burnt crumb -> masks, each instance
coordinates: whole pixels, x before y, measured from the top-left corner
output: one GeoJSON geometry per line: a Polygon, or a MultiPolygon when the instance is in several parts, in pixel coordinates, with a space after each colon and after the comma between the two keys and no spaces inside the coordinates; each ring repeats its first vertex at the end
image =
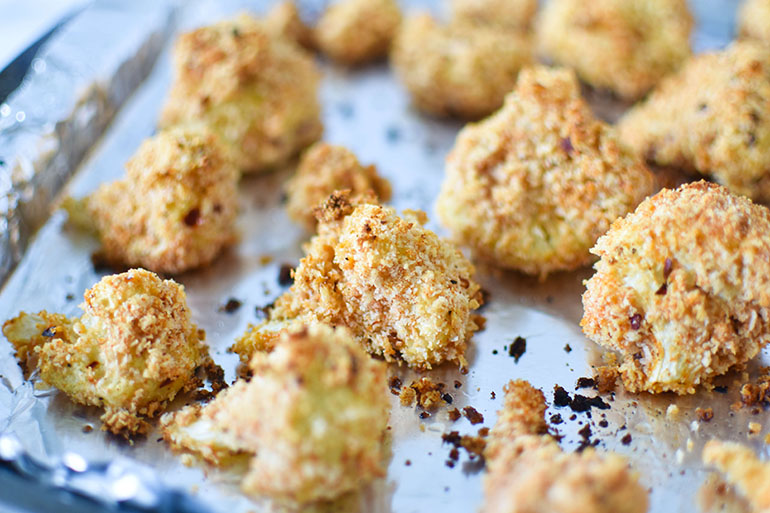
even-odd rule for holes
{"type": "Polygon", "coordinates": [[[571,346],[568,344],[566,344],[563,349],[566,353],[570,353],[572,350],[571,346]]]}
{"type": "Polygon", "coordinates": [[[603,419],[599,421],[598,425],[603,428],[609,427],[608,426],[609,424],[607,420],[605,419],[603,419]]]}
{"type": "Polygon", "coordinates": [[[87,424],[82,427],[81,431],[86,434],[92,432],[94,428],[93,427],[92,425],[88,424],[87,424]]]}
{"type": "Polygon", "coordinates": [[[456,447],[460,446],[461,441],[462,437],[460,436],[458,431],[450,431],[452,432],[442,434],[442,442],[445,443],[450,444],[456,447]]]}
{"type": "Polygon", "coordinates": [[[582,438],[586,439],[590,437],[592,433],[590,426],[587,423],[585,426],[578,431],[578,433],[582,438]]]}
{"type": "Polygon", "coordinates": [[[525,353],[526,349],[526,339],[520,336],[517,336],[509,347],[508,352],[509,356],[513,357],[517,364],[521,356],[525,353]]]}
{"type": "Polygon", "coordinates": [[[493,390],[490,394],[490,398],[493,400],[496,399],[496,395],[494,391],[493,390]]]}
{"type": "Polygon", "coordinates": [[[707,103],[703,102],[702,102],[698,104],[698,111],[703,111],[707,110],[708,106],[707,103]]]}
{"type": "Polygon", "coordinates": [[[498,354],[498,350],[494,349],[492,352],[493,355],[497,355],[498,354]]]}
{"type": "Polygon", "coordinates": [[[590,440],[592,433],[590,426],[587,424],[577,432],[581,437],[580,443],[577,449],[576,448],[577,452],[580,452],[587,448],[595,446],[599,444],[599,440],[590,440]]]}
{"type": "Polygon", "coordinates": [[[41,336],[51,338],[49,337],[54,337],[56,333],[56,326],[48,326],[41,334],[41,336]]]}
{"type": "Polygon", "coordinates": [[[456,408],[453,409],[448,411],[448,415],[449,419],[453,422],[455,422],[460,419],[461,415],[460,411],[456,408]]]}
{"type": "Polygon", "coordinates": [[[577,383],[576,390],[578,389],[587,388],[591,388],[595,387],[596,384],[594,378],[581,377],[577,379],[577,383]]]}
{"type": "Polygon", "coordinates": [[[478,436],[483,437],[489,436],[488,435],[490,430],[491,429],[487,427],[483,427],[478,429],[478,436]]]}
{"type": "Polygon", "coordinates": [[[641,328],[642,318],[641,314],[637,313],[636,313],[629,318],[630,325],[633,330],[637,330],[641,328]]]}
{"type": "Polygon", "coordinates": [[[280,286],[284,287],[292,285],[294,281],[292,274],[293,268],[291,265],[284,263],[279,268],[278,282],[280,286]]]}
{"type": "Polygon", "coordinates": [[[266,305],[260,307],[260,306],[255,307],[255,313],[258,320],[264,320],[268,319],[270,315],[270,311],[271,311],[274,305],[274,301],[266,305]]]}
{"type": "Polygon", "coordinates": [[[441,401],[451,404],[453,398],[448,394],[442,392],[446,386],[444,383],[436,383],[425,376],[416,381],[414,381],[408,386],[403,386],[400,392],[401,404],[405,406],[410,406],[416,401],[418,406],[426,410],[435,410],[441,405],[441,401]]]}
{"type": "Polygon", "coordinates": [[[569,405],[570,401],[569,395],[564,388],[558,385],[554,385],[554,405],[557,407],[563,407],[569,405]]]}
{"type": "Polygon", "coordinates": [[[728,391],[728,387],[726,386],[716,386],[712,389],[716,392],[722,394],[726,394],[728,391]]]}
{"type": "Polygon", "coordinates": [[[471,406],[463,407],[463,413],[466,418],[470,421],[472,425],[475,425],[484,422],[484,416],[478,412],[475,408],[471,406]]]}
{"type": "Polygon", "coordinates": [[[6,162],[5,160],[0,158],[0,167],[4,167],[6,166],[6,162]]]}
{"type": "Polygon", "coordinates": [[[444,393],[441,397],[446,403],[451,404],[453,403],[453,397],[448,393],[444,393]]]}
{"type": "Polygon", "coordinates": [[[450,468],[454,468],[455,464],[455,462],[451,460],[446,460],[445,465],[450,468]]]}
{"type": "Polygon", "coordinates": [[[407,459],[405,462],[405,466],[411,466],[411,460],[407,459]]]}
{"type": "Polygon", "coordinates": [[[566,137],[561,139],[560,144],[561,149],[567,154],[571,154],[574,149],[573,145],[570,138],[566,137]]]}
{"type": "Polygon", "coordinates": [[[563,419],[560,414],[553,414],[550,418],[550,423],[558,425],[564,422],[563,419]]]}
{"type": "Polygon", "coordinates": [[[387,142],[392,144],[398,142],[401,138],[401,133],[400,128],[393,126],[387,128],[386,133],[386,138],[387,142]]]}
{"type": "Polygon", "coordinates": [[[577,416],[576,414],[572,414],[569,418],[570,421],[572,421],[576,420],[577,416]]]}
{"type": "Polygon", "coordinates": [[[431,417],[431,415],[430,413],[426,411],[422,411],[419,415],[420,419],[426,419],[431,417]]]}
{"type": "Polygon", "coordinates": [[[450,450],[449,457],[450,459],[456,462],[459,458],[459,452],[457,448],[453,448],[450,450]]]}
{"type": "Polygon", "coordinates": [[[624,445],[628,445],[631,443],[632,439],[632,437],[630,433],[627,433],[622,437],[621,442],[624,445]]]}
{"type": "Polygon", "coordinates": [[[65,297],[66,301],[73,301],[75,298],[74,294],[70,293],[67,293],[65,297]]]}
{"type": "Polygon", "coordinates": [[[192,209],[184,216],[183,221],[185,225],[189,227],[193,227],[197,226],[202,223],[202,218],[200,210],[198,207],[192,209]]]}
{"type": "Polygon", "coordinates": [[[392,376],[389,380],[388,384],[390,391],[393,395],[399,396],[401,391],[402,383],[401,379],[397,376],[392,376]]]}
{"type": "Polygon", "coordinates": [[[458,389],[462,387],[462,382],[458,381],[460,380],[455,380],[454,383],[454,388],[457,389],[458,389]]]}
{"type": "Polygon", "coordinates": [[[665,295],[667,292],[667,284],[665,283],[663,283],[658,289],[655,293],[657,295],[665,295]]]}
{"type": "Polygon", "coordinates": [[[218,310],[219,312],[232,313],[236,311],[242,306],[242,302],[240,300],[233,298],[229,298],[225,304],[220,306],[218,310]]]}
{"type": "Polygon", "coordinates": [[[482,459],[484,450],[486,446],[486,442],[485,438],[489,432],[488,428],[480,428],[478,436],[464,435],[461,436],[457,430],[442,434],[442,442],[453,446],[449,456],[452,461],[457,461],[459,458],[459,448],[464,449],[468,455],[469,459],[474,460],[477,458],[482,459]]]}
{"type": "Polygon", "coordinates": [[[699,407],[694,410],[699,421],[704,422],[710,422],[714,416],[713,409],[709,407],[704,409],[699,407]]]}

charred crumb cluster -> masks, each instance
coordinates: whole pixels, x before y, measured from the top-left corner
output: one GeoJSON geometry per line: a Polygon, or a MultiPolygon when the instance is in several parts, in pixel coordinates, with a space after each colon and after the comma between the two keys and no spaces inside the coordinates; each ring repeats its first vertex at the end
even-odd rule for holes
{"type": "Polygon", "coordinates": [[[752,409],[752,413],[757,414],[763,409],[767,409],[770,404],[770,368],[766,367],[761,370],[761,373],[755,382],[747,382],[742,385],[740,391],[740,400],[731,405],[731,409],[736,411],[744,407],[752,409]]]}
{"type": "Polygon", "coordinates": [[[435,383],[430,378],[424,377],[412,382],[410,385],[402,387],[400,378],[393,376],[389,384],[391,391],[394,395],[399,395],[401,406],[412,406],[416,403],[418,407],[423,410],[419,413],[421,419],[429,418],[432,412],[436,410],[445,404],[452,404],[453,398],[450,394],[444,391],[446,387],[446,383],[435,383]]]}
{"type": "Polygon", "coordinates": [[[451,446],[449,456],[445,463],[446,466],[453,468],[459,460],[460,456],[460,448],[465,450],[471,462],[478,461],[483,463],[483,455],[486,444],[486,439],[489,433],[489,428],[483,427],[478,430],[477,436],[467,435],[460,435],[458,431],[453,431],[442,434],[442,442],[451,446]]]}

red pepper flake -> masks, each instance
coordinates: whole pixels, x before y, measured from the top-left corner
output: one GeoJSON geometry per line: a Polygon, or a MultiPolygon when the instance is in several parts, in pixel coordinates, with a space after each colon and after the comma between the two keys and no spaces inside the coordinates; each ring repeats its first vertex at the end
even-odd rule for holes
{"type": "Polygon", "coordinates": [[[642,321],[642,317],[640,313],[636,313],[629,318],[630,323],[632,330],[636,330],[640,329],[642,321]]]}
{"type": "Polygon", "coordinates": [[[475,408],[471,406],[463,407],[463,413],[466,418],[470,421],[472,425],[475,425],[484,422],[484,416],[478,412],[475,408]]]}

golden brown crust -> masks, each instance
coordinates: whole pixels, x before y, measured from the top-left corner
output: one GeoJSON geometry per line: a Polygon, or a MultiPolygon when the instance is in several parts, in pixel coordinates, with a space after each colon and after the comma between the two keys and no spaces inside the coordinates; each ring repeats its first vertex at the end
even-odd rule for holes
{"type": "Polygon", "coordinates": [[[391,42],[401,21],[401,12],[396,0],[340,0],[327,7],[314,30],[315,43],[320,51],[335,61],[349,65],[359,65],[385,57],[388,53],[391,42]]]}
{"type": "MultiPolygon", "coordinates": [[[[413,367],[429,369],[446,361],[465,365],[464,356],[468,341],[477,328],[472,315],[481,303],[480,286],[473,280],[474,268],[456,248],[422,226],[417,216],[398,217],[392,208],[370,204],[353,205],[347,193],[333,195],[319,214],[318,234],[308,244],[305,256],[293,273],[294,283],[287,293],[279,298],[270,312],[270,320],[252,329],[248,338],[261,338],[264,331],[277,332],[281,324],[321,322],[330,325],[347,327],[353,335],[370,353],[383,356],[387,361],[402,360],[413,367]]],[[[246,362],[253,351],[245,337],[234,348],[246,362]]]]}
{"type": "Polygon", "coordinates": [[[473,248],[476,256],[499,266],[542,276],[555,271],[575,269],[591,262],[590,248],[616,218],[630,212],[642,199],[653,191],[654,179],[639,159],[621,147],[613,129],[595,118],[586,102],[581,97],[577,81],[572,71],[535,67],[522,70],[515,90],[507,96],[504,107],[484,121],[465,126],[447,159],[446,175],[436,207],[443,224],[449,228],[458,242],[473,248]]]}
{"type": "Polygon", "coordinates": [[[207,406],[186,408],[175,415],[163,416],[164,436],[176,449],[195,452],[213,463],[228,463],[240,455],[250,455],[249,470],[242,482],[242,490],[253,495],[267,495],[281,501],[303,503],[332,499],[386,473],[383,467],[383,437],[388,417],[385,365],[367,356],[345,329],[333,329],[320,324],[283,333],[273,352],[257,352],[249,364],[253,375],[249,382],[241,381],[222,393],[207,406]]]}
{"type": "Polygon", "coordinates": [[[738,29],[739,37],[747,39],[751,39],[766,44],[770,44],[770,3],[766,0],[743,0],[740,8],[738,12],[738,29]]]}
{"type": "Polygon", "coordinates": [[[481,513],[586,513],[641,513],[647,510],[647,494],[638,481],[637,474],[629,470],[626,460],[616,454],[600,455],[590,448],[580,453],[564,453],[546,431],[544,416],[546,406],[543,394],[524,380],[509,382],[505,389],[505,405],[498,415],[498,420],[490,432],[485,454],[488,472],[484,479],[485,498],[481,513]]]}
{"type": "Polygon", "coordinates": [[[207,346],[203,343],[204,334],[191,321],[183,287],[144,270],[136,269],[124,273],[105,277],[85,293],[84,314],[80,319],[69,319],[61,315],[42,312],[35,314],[23,313],[3,324],[3,332],[16,349],[16,354],[23,368],[29,372],[38,367],[42,381],[61,390],[75,402],[105,408],[102,418],[105,428],[117,434],[145,433],[149,426],[145,419],[156,417],[180,391],[196,388],[202,384],[195,376],[196,369],[210,363],[207,346]]]}
{"type": "Polygon", "coordinates": [[[303,225],[309,231],[314,231],[316,224],[315,209],[334,192],[338,190],[350,190],[353,197],[372,193],[377,200],[384,202],[389,200],[391,195],[390,183],[379,175],[374,165],[362,166],[354,154],[342,146],[335,146],[325,143],[317,143],[303,153],[295,175],[289,181],[286,186],[288,200],[287,207],[289,216],[295,221],[303,225]]]}
{"type": "Polygon", "coordinates": [[[259,172],[281,164],[320,137],[322,130],[317,92],[320,75],[311,57],[292,43],[272,36],[259,20],[243,14],[236,18],[182,34],[177,41],[174,51],[175,78],[159,122],[161,127],[201,120],[231,146],[233,157],[238,168],[246,172],[259,172]]]}
{"type": "Polygon", "coordinates": [[[488,25],[492,25],[511,30],[527,31],[531,27],[538,5],[537,0],[452,0],[451,4],[453,20],[488,25]]]}
{"type": "Polygon", "coordinates": [[[693,22],[686,0],[594,0],[587,2],[580,0],[555,0],[547,3],[540,15],[537,25],[538,46],[540,52],[558,64],[574,68],[580,78],[594,87],[608,89],[628,100],[640,98],[663,77],[678,68],[690,54],[689,40],[693,22]]]}
{"type": "Polygon", "coordinates": [[[770,211],[717,185],[699,182],[685,185],[674,191],[666,189],[646,200],[631,214],[615,222],[607,234],[600,239],[592,250],[600,259],[583,295],[584,314],[581,324],[586,335],[597,343],[621,352],[625,358],[619,370],[626,388],[631,391],[694,393],[695,387],[754,357],[770,338],[770,211]]]}
{"type": "Polygon", "coordinates": [[[312,32],[310,28],[306,26],[300,17],[298,10],[295,4],[292,0],[284,0],[273,7],[265,16],[261,21],[266,31],[274,36],[281,37],[294,42],[306,49],[311,49],[314,45],[312,32]]]}
{"type": "Polygon", "coordinates": [[[751,507],[751,511],[755,513],[765,513],[770,510],[770,464],[760,461],[751,449],[736,443],[710,440],[704,448],[702,456],[704,464],[713,466],[726,476],[727,481],[736,487],[741,494],[747,499],[751,507]]]}
{"type": "Polygon", "coordinates": [[[396,36],[391,54],[391,60],[397,74],[409,92],[416,107],[430,114],[475,119],[485,116],[500,107],[506,94],[513,88],[519,69],[532,62],[530,37],[523,33],[513,32],[495,27],[463,22],[457,22],[444,26],[439,25],[427,13],[406,17],[396,36]]]}
{"type": "MultiPolygon", "coordinates": [[[[99,256],[113,266],[124,267],[139,266],[159,273],[176,274],[209,264],[227,246],[235,241],[235,221],[237,213],[237,186],[238,174],[217,137],[200,127],[186,126],[163,131],[144,142],[126,165],[126,179],[102,185],[82,202],[90,222],[94,224],[102,245],[99,256]]],[[[84,214],[77,212],[78,205],[71,202],[67,204],[72,220],[84,214]]]]}
{"type": "Polygon", "coordinates": [[[676,167],[710,176],[734,192],[759,200],[770,200],[770,48],[751,42],[738,42],[719,52],[701,54],[692,58],[679,72],[665,79],[645,102],[628,112],[618,125],[621,140],[650,161],[662,166],[676,167]]]}

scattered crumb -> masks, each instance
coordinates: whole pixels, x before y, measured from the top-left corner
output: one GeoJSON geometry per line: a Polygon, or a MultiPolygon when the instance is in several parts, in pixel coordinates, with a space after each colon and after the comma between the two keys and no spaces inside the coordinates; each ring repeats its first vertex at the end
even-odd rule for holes
{"type": "Polygon", "coordinates": [[[621,440],[621,443],[624,445],[628,445],[631,443],[632,439],[632,437],[630,433],[625,434],[621,440]]]}
{"type": "Polygon", "coordinates": [[[453,422],[457,421],[462,416],[460,412],[457,408],[448,411],[448,415],[449,419],[453,422]]]}
{"type": "Polygon", "coordinates": [[[236,311],[242,306],[242,302],[240,300],[233,298],[229,298],[225,304],[220,306],[218,310],[219,312],[232,313],[236,311]]]}
{"type": "Polygon", "coordinates": [[[699,421],[704,422],[710,422],[713,418],[714,414],[712,408],[705,408],[705,409],[698,407],[695,411],[697,417],[699,421]]]}
{"type": "Polygon", "coordinates": [[[436,409],[440,406],[442,401],[446,403],[452,403],[452,398],[447,394],[442,394],[442,390],[446,387],[443,383],[435,383],[429,378],[423,377],[418,380],[413,382],[408,386],[402,387],[400,394],[400,401],[403,406],[410,406],[416,402],[418,406],[426,410],[432,411],[436,409]]]}
{"type": "Polygon", "coordinates": [[[508,352],[509,356],[513,357],[516,363],[517,363],[526,350],[526,339],[520,336],[517,336],[509,347],[508,352]]]}
{"type": "Polygon", "coordinates": [[[566,344],[563,349],[566,353],[570,353],[572,350],[571,346],[568,344],[566,344]]]}
{"type": "Polygon", "coordinates": [[[752,435],[758,435],[762,430],[762,425],[756,422],[749,422],[748,426],[749,434],[752,435]]]}
{"type": "Polygon", "coordinates": [[[616,366],[612,365],[604,365],[596,368],[596,372],[594,379],[597,389],[601,394],[609,393],[615,390],[617,379],[619,376],[619,372],[616,366]]]}
{"type": "Polygon", "coordinates": [[[475,425],[484,422],[484,416],[478,412],[475,408],[471,406],[463,407],[463,413],[466,418],[470,421],[472,425],[475,425]]]}

